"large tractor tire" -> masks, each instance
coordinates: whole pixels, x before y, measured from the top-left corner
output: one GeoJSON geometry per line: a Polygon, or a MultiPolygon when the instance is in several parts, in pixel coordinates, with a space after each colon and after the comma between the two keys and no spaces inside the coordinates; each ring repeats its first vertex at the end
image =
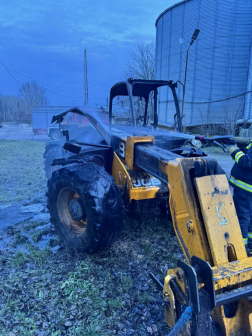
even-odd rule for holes
{"type": "Polygon", "coordinates": [[[104,168],[93,163],[87,163],[83,165],[79,164],[73,164],[67,167],[62,168],[53,173],[52,177],[48,182],[48,207],[51,217],[51,221],[63,242],[70,248],[77,251],[91,254],[102,250],[109,245],[116,239],[123,227],[124,212],[120,189],[114,182],[113,177],[108,174],[104,168]]]}
{"type": "Polygon", "coordinates": [[[61,167],[57,166],[51,166],[52,163],[54,159],[62,158],[62,148],[57,144],[58,145],[54,144],[56,145],[46,147],[44,154],[44,158],[45,170],[46,176],[48,179],[51,178],[52,174],[54,171],[59,169],[61,167]]]}

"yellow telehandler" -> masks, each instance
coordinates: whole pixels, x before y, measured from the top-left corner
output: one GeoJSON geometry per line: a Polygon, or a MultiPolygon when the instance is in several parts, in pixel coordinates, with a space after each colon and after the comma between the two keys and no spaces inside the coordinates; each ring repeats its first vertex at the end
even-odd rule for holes
{"type": "Polygon", "coordinates": [[[48,182],[48,206],[53,224],[64,243],[72,249],[94,253],[104,248],[113,242],[121,231],[123,224],[124,208],[133,202],[147,200],[151,206],[159,206],[168,210],[172,218],[174,229],[187,261],[178,260],[177,268],[169,269],[162,285],[165,314],[165,319],[171,329],[170,335],[245,335],[252,335],[252,304],[250,300],[252,293],[252,258],[248,258],[243,242],[233,200],[226,175],[216,161],[199,149],[200,142],[216,141],[228,145],[234,143],[234,138],[230,136],[209,139],[176,132],[161,131],[158,124],[157,102],[158,88],[165,86],[172,91],[176,110],[174,125],[181,132],[181,120],[176,90],[177,84],[171,81],[150,81],[131,79],[112,86],[110,93],[109,125],[105,126],[89,114],[76,107],[53,117],[53,122],[61,123],[68,112],[73,112],[85,116],[97,133],[97,137],[93,135],[81,142],[69,138],[68,131],[63,131],[66,138],[64,149],[67,155],[63,158],[53,160],[53,166],[62,167],[54,172],[48,182]],[[127,96],[131,113],[130,124],[125,118],[119,126],[113,110],[113,99],[118,96],[127,96]],[[144,112],[141,118],[141,127],[137,122],[134,97],[141,97],[145,103],[144,112]],[[148,104],[150,96],[154,98],[153,109],[155,114],[150,119],[148,115],[148,104]]]}

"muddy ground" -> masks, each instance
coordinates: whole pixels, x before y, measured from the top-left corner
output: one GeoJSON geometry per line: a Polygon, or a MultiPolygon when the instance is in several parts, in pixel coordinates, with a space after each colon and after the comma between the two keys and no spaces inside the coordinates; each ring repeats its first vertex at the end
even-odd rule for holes
{"type": "MultiPolygon", "coordinates": [[[[19,336],[38,335],[77,335],[90,336],[103,335],[167,335],[169,330],[164,321],[162,294],[149,277],[149,271],[153,272],[162,281],[168,269],[175,266],[178,258],[184,257],[173,231],[172,224],[168,219],[146,209],[144,218],[136,212],[126,218],[124,230],[119,240],[102,253],[92,256],[76,254],[62,245],[51,226],[46,204],[46,181],[43,169],[43,160],[44,142],[0,140],[0,230],[0,335],[19,336]]],[[[229,170],[233,162],[228,155],[220,155],[218,150],[214,155],[226,164],[225,169],[229,170]]]]}

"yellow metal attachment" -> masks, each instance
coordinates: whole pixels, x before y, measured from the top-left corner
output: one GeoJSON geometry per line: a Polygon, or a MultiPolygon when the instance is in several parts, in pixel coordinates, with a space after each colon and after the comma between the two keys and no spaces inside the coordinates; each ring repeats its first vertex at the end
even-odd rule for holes
{"type": "Polygon", "coordinates": [[[192,256],[195,255],[207,261],[212,265],[212,259],[207,238],[205,234],[204,224],[202,221],[201,212],[198,205],[197,195],[195,195],[195,190],[190,173],[194,168],[194,163],[197,158],[190,158],[186,159],[179,159],[169,162],[160,161],[160,168],[168,177],[168,183],[170,195],[169,200],[170,208],[172,216],[174,229],[183,251],[189,264],[192,256]]]}
{"type": "Polygon", "coordinates": [[[154,143],[154,137],[152,136],[137,136],[129,137],[128,135],[126,143],[126,151],[125,160],[130,170],[133,170],[134,166],[134,147],[136,143],[154,143]]]}
{"type": "Polygon", "coordinates": [[[120,159],[115,152],[112,167],[112,175],[114,178],[116,184],[122,189],[123,193],[127,192],[129,201],[136,200],[152,199],[156,197],[156,194],[159,189],[160,188],[155,186],[135,187],[133,185],[132,180],[126,168],[127,167],[128,168],[120,159]]]}
{"type": "Polygon", "coordinates": [[[212,312],[212,317],[218,324],[221,330],[221,334],[227,336],[251,336],[252,332],[252,303],[246,298],[240,300],[234,317],[229,318],[225,316],[225,310],[224,306],[219,307],[215,308],[212,312]]]}
{"type": "Polygon", "coordinates": [[[169,269],[167,272],[167,276],[165,277],[163,291],[163,298],[165,302],[165,318],[166,322],[169,326],[171,328],[174,326],[177,321],[176,308],[176,304],[186,304],[186,292],[185,281],[184,272],[179,268],[175,268],[173,269],[169,269]],[[171,281],[173,281],[180,291],[182,295],[183,299],[179,301],[175,299],[175,296],[173,291],[171,287],[171,281]]]}
{"type": "Polygon", "coordinates": [[[114,157],[112,167],[112,175],[114,178],[116,184],[121,187],[123,191],[126,187],[127,181],[130,180],[129,174],[128,173],[123,164],[117,155],[114,152],[114,157]]]}
{"type": "Polygon", "coordinates": [[[240,260],[239,260],[219,266],[216,266],[212,268],[213,272],[213,276],[215,289],[216,291],[231,286],[238,284],[242,284],[249,281],[251,282],[252,278],[252,258],[248,258],[240,260]]]}
{"type": "MultiPolygon", "coordinates": [[[[252,303],[246,298],[239,299],[241,293],[250,293],[252,282],[252,258],[248,258],[243,242],[240,228],[226,175],[210,175],[194,178],[195,174],[194,162],[202,160],[202,166],[207,165],[203,158],[189,158],[187,159],[178,159],[168,162],[160,161],[160,170],[168,176],[168,183],[170,194],[169,202],[175,231],[189,265],[193,255],[206,261],[212,266],[214,293],[212,298],[216,306],[211,312],[213,319],[219,326],[223,335],[230,336],[247,336],[252,335],[252,303]],[[235,304],[228,304],[233,300],[235,304]]],[[[165,281],[163,294],[168,292],[169,300],[164,296],[165,300],[169,302],[172,311],[176,308],[176,300],[172,294],[171,280],[179,284],[178,276],[174,270],[169,270],[165,281]]],[[[176,319],[176,312],[167,311],[165,315],[166,321],[172,328],[176,319]]],[[[204,283],[198,282],[198,291],[204,289],[204,283]]],[[[203,277],[198,273],[198,281],[203,277]]]]}
{"type": "Polygon", "coordinates": [[[171,329],[175,324],[177,320],[175,298],[172,290],[170,286],[170,281],[173,279],[175,279],[175,275],[167,275],[165,278],[163,290],[163,297],[165,304],[165,320],[166,322],[169,326],[171,329]]]}
{"type": "Polygon", "coordinates": [[[210,247],[214,265],[218,265],[225,264],[231,261],[230,258],[237,260],[247,258],[246,251],[243,242],[240,228],[233,201],[226,175],[215,175],[211,176],[206,176],[194,179],[196,186],[207,235],[210,247]]]}

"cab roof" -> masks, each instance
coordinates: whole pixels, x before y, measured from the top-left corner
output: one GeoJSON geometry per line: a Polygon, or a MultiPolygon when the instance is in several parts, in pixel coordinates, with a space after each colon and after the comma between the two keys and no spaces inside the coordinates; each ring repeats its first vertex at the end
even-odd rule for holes
{"type": "Polygon", "coordinates": [[[128,88],[128,84],[131,86],[132,90],[132,96],[144,97],[148,97],[150,92],[162,86],[171,86],[173,83],[173,81],[155,80],[149,80],[133,79],[131,78],[124,82],[119,82],[117,83],[111,88],[110,93],[110,99],[112,100],[114,97],[119,96],[128,96],[129,94],[128,88]]]}

